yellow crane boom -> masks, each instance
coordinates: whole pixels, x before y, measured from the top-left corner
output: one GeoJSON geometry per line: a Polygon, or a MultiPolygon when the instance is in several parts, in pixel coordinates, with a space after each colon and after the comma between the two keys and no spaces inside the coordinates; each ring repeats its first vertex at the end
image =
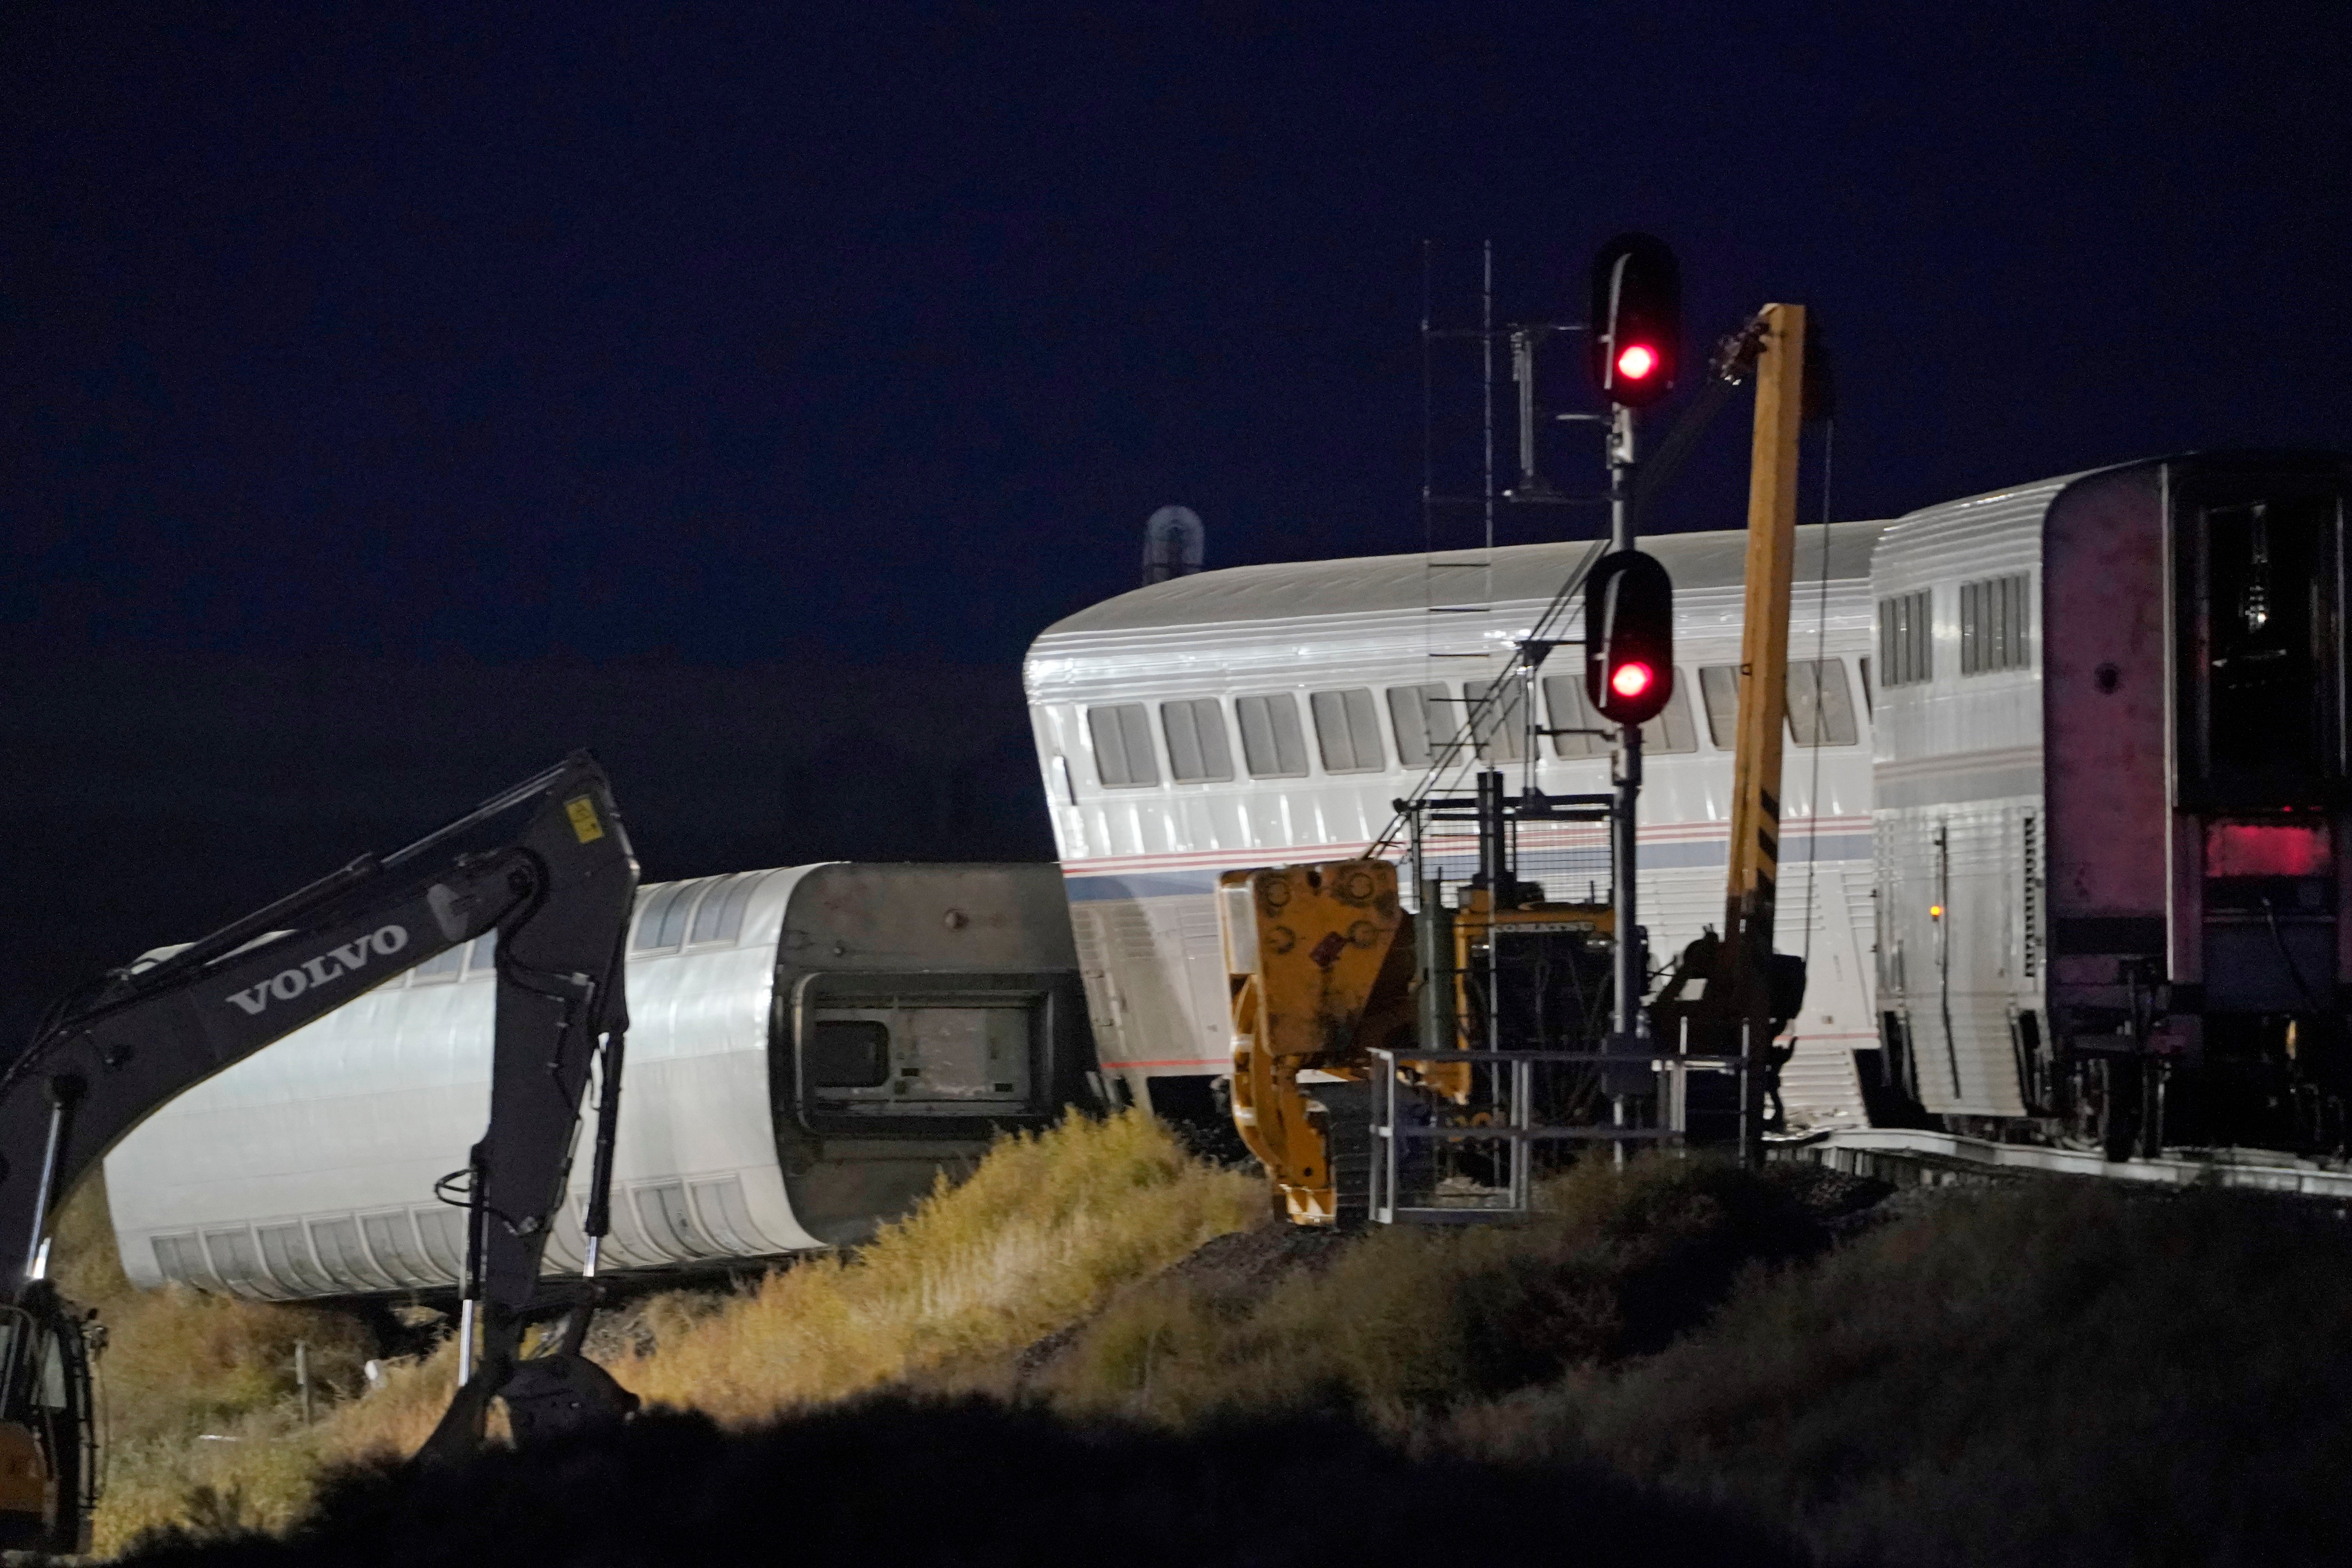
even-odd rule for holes
{"type": "Polygon", "coordinates": [[[1741,662],[1739,668],[1724,937],[1694,942],[1651,1010],[1654,1033],[1700,1053],[1740,1057],[1748,1062],[1738,1117],[1742,1158],[1759,1158],[1763,1098],[1787,1056],[1774,1037],[1802,999],[1802,969],[1774,955],[1784,729],[1788,720],[1789,636],[1797,507],[1799,442],[1805,414],[1806,310],[1800,304],[1766,305],[1735,342],[1753,354],[1756,381],[1741,662]],[[1684,999],[1693,981],[1704,981],[1703,995],[1684,999]]]}

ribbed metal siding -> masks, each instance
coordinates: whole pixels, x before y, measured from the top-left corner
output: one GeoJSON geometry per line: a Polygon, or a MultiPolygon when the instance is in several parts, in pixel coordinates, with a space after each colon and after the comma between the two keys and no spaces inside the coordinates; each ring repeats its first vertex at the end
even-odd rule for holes
{"type": "MultiPolygon", "coordinates": [[[[109,1193],[125,1270],[142,1286],[175,1279],[263,1299],[454,1286],[464,1257],[459,1212],[429,1201],[432,1181],[462,1164],[486,1118],[493,984],[478,965],[461,981],[396,979],[181,1096],[134,1131],[107,1160],[109,1193]]],[[[615,1267],[651,1266],[722,1256],[766,1256],[816,1245],[794,1222],[775,1161],[766,1062],[767,1018],[776,943],[793,889],[809,868],[758,873],[733,939],[691,942],[690,912],[677,913],[679,946],[630,952],[633,1026],[608,1260],[615,1267]]],[[[581,1267],[586,1161],[573,1168],[574,1193],[548,1237],[551,1273],[581,1267]]],[[[737,879],[706,879],[695,890],[722,900],[744,888],[737,879]]],[[[640,911],[665,904],[675,883],[643,889],[640,911]]]]}
{"type": "Polygon", "coordinates": [[[2041,585],[2042,529],[2052,506],[2077,475],[1927,509],[1892,523],[1880,541],[1872,575],[1875,600],[1925,592],[1935,603],[1934,669],[1929,680],[1885,691],[1876,731],[1874,815],[1887,974],[1880,1005],[1906,1016],[1917,1091],[1931,1112],[1996,1117],[2024,1113],[2016,1065],[2014,1020],[2021,1009],[2043,1009],[2041,976],[2026,973],[2025,818],[2042,819],[2041,585]],[[2021,629],[2028,658],[2009,668],[1990,668],[1964,644],[1962,587],[1996,580],[2021,580],[2026,589],[2021,629]]]}

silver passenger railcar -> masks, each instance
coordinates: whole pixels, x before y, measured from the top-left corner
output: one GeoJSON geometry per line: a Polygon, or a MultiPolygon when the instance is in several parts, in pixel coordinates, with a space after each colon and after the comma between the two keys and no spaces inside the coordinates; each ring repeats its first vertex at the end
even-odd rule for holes
{"type": "Polygon", "coordinates": [[[2170,1146],[2233,1145],[2341,1154],[2352,1079],[2344,1027],[2352,979],[2352,725],[2347,725],[2346,516],[2352,468],[2336,454],[2219,453],[2134,463],[1937,506],[1897,521],[1879,542],[1872,577],[1879,635],[1875,786],[1881,1012],[1899,1083],[1950,1130],[2102,1144],[2112,1157],[2170,1146]]]}
{"type": "MultiPolygon", "coordinates": [[[[1212,893],[1221,870],[1363,852],[1507,659],[1594,547],[1583,542],[1512,546],[1477,556],[1404,556],[1252,566],[1192,575],[1122,595],[1061,621],[1034,641],[1025,668],[1033,721],[1102,1066],[1158,1108],[1209,1116],[1211,1080],[1231,1070],[1225,976],[1212,893]]],[[[1878,1044],[1870,972],[1872,552],[1881,524],[1852,522],[1801,530],[1792,622],[1791,734],[1785,772],[1780,945],[1811,955],[1812,981],[1782,1087],[1791,1120],[1816,1126],[1859,1125],[1878,1044]]],[[[1644,923],[1661,957],[1722,920],[1745,535],[1720,531],[1645,541],[1676,583],[1677,690],[1669,708],[1647,731],[1638,873],[1644,923]]],[[[1551,793],[1598,792],[1608,785],[1608,748],[1598,737],[1549,736],[1529,752],[1523,712],[1505,702],[1462,771],[1488,762],[1551,793]]],[[[1572,649],[1542,671],[1536,687],[1544,729],[1592,727],[1572,649]]],[[[1574,609],[1553,636],[1581,637],[1574,609]]]]}
{"type": "MultiPolygon", "coordinates": [[[[858,1239],[928,1190],[940,1172],[976,1160],[997,1130],[1043,1125],[1082,1093],[1092,1056],[1059,877],[1050,865],[900,865],[831,863],[644,887],[629,938],[627,989],[632,1010],[606,1267],[707,1267],[858,1239]]],[[[264,1298],[335,1296],[452,1287],[463,1268],[463,1211],[433,1201],[435,1180],[463,1166],[488,1105],[492,937],[399,976],[172,1101],[109,1156],[105,1173],[123,1266],[137,1284],[176,1281],[264,1298]]],[[[577,1271],[583,1258],[584,1163],[547,1249],[552,1271],[577,1271]]]]}

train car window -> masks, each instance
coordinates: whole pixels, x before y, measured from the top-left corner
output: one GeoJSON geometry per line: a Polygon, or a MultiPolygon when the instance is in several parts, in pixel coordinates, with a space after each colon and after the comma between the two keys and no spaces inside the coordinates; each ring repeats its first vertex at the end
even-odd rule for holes
{"type": "Polygon", "coordinates": [[[204,1243],[216,1276],[229,1283],[263,1283],[259,1255],[249,1228],[240,1227],[204,1232],[204,1243]]]}
{"type": "Polygon", "coordinates": [[[694,883],[674,883],[655,888],[644,900],[638,917],[637,929],[633,945],[635,950],[646,951],[676,944],[675,935],[665,942],[662,933],[669,924],[668,916],[682,900],[690,897],[694,883]]]}
{"type": "Polygon", "coordinates": [[[1880,680],[1888,688],[1924,682],[1932,677],[1932,591],[1924,589],[1879,600],[1879,642],[1880,680]]]}
{"type": "Polygon", "coordinates": [[[2030,665],[2028,590],[2030,574],[2017,574],[1960,584],[1961,675],[1966,676],[2026,668],[2030,665]]]}
{"type": "Polygon", "coordinates": [[[1328,773],[1369,772],[1383,768],[1385,759],[1373,696],[1369,688],[1320,691],[1310,694],[1310,707],[1324,768],[1328,773]]]}
{"type": "Polygon", "coordinates": [[[1583,674],[1545,676],[1542,685],[1554,755],[1565,760],[1608,756],[1612,743],[1606,723],[1592,708],[1586,693],[1583,674]]]}
{"type": "Polygon", "coordinates": [[[725,875],[707,883],[696,906],[686,936],[688,942],[702,942],[716,940],[719,918],[730,887],[737,879],[731,875],[725,875]]]}
{"type": "Polygon", "coordinates": [[[379,1268],[403,1285],[419,1285],[435,1282],[416,1244],[409,1214],[404,1210],[390,1213],[361,1215],[361,1226],[368,1251],[373,1255],[379,1268]]]}
{"type": "Polygon", "coordinates": [[[812,1028],[805,1061],[808,1087],[822,1089],[870,1089],[884,1086],[890,1079],[889,1034],[887,1025],[875,1020],[835,1019],[817,1021],[812,1028]]]}
{"type": "Polygon", "coordinates": [[[1516,671],[1507,672],[1486,685],[1465,688],[1475,743],[1481,761],[1505,762],[1524,760],[1528,721],[1525,683],[1516,671]]]}
{"type": "Polygon", "coordinates": [[[665,907],[658,921],[656,939],[652,945],[658,948],[672,948],[681,944],[687,933],[688,920],[698,893],[709,884],[707,880],[680,884],[678,895],[665,907]]]}
{"type": "MultiPolygon", "coordinates": [[[[257,1228],[265,1268],[277,1281],[293,1289],[325,1292],[336,1283],[322,1275],[311,1259],[301,1225],[298,1223],[257,1228]]],[[[455,1218],[459,1211],[448,1210],[455,1218]]]]}
{"type": "Polygon", "coordinates": [[[692,942],[733,942],[740,939],[744,914],[752,892],[763,879],[761,873],[748,873],[722,879],[723,894],[716,888],[704,897],[696,915],[690,938],[692,942]]]}
{"type": "Polygon", "coordinates": [[[449,1280],[462,1279],[466,1249],[465,1215],[463,1210],[446,1207],[432,1210],[416,1209],[411,1212],[427,1260],[435,1271],[449,1280]]]}
{"type": "Polygon", "coordinates": [[[1285,693],[1244,695],[1236,700],[1236,716],[1241,732],[1245,765],[1253,778],[1305,777],[1307,766],[1302,730],[1294,696],[1285,693]]]}
{"type": "Polygon", "coordinates": [[[1706,712],[1710,742],[1717,751],[1734,750],[1737,735],[1738,667],[1735,665],[1718,665],[1699,668],[1701,692],[1706,712]]]}
{"type": "Polygon", "coordinates": [[[1787,677],[1787,718],[1791,740],[1799,745],[1846,745],[1857,742],[1858,730],[1850,689],[1841,660],[1833,658],[1791,661],[1787,677]]]}
{"type": "Polygon", "coordinates": [[[209,1268],[204,1259],[194,1236],[189,1235],[169,1237],[159,1236],[152,1238],[152,1247],[158,1268],[167,1280],[191,1282],[199,1277],[209,1273],[209,1268]]]}
{"type": "MultiPolygon", "coordinates": [[[[1547,677],[1542,684],[1552,729],[1599,731],[1586,734],[1554,734],[1555,754],[1567,759],[1609,756],[1614,745],[1614,729],[1591,707],[1581,674],[1547,677]]],[[[1645,754],[1695,753],[1697,740],[1686,689],[1679,685],[1658,715],[1641,726],[1645,754]]]]}
{"type": "Polygon", "coordinates": [[[1696,751],[1696,740],[1686,691],[1678,686],[1658,715],[1642,726],[1643,751],[1649,754],[1689,753],[1696,751]]]}
{"type": "Polygon", "coordinates": [[[466,946],[467,977],[472,977],[494,973],[496,934],[495,931],[482,934],[466,946]]]}
{"type": "Polygon", "coordinates": [[[414,984],[437,984],[454,981],[459,977],[465,952],[463,944],[447,949],[412,970],[414,984]]]}
{"type": "Polygon", "coordinates": [[[377,1268],[362,1247],[357,1222],[349,1218],[311,1223],[310,1231],[314,1248],[323,1267],[341,1284],[357,1280],[368,1286],[391,1283],[391,1276],[377,1268]]]}
{"type": "Polygon", "coordinates": [[[2184,584],[2190,595],[2180,616],[2185,741],[2179,761],[2187,797],[2207,804],[2295,805],[2326,800],[2340,791],[2347,769],[2340,708],[2345,658],[2338,602],[2341,582],[2336,497],[2289,493],[2238,504],[2208,506],[2195,512],[2182,542],[2184,584]]]}
{"type": "Polygon", "coordinates": [[[1234,776],[1221,702],[1214,699],[1198,699],[1161,703],[1162,730],[1167,743],[1171,778],[1178,783],[1229,781],[1234,776]]]}
{"type": "Polygon", "coordinates": [[[1145,704],[1136,703],[1090,708],[1087,716],[1098,778],[1105,788],[1155,786],[1159,781],[1145,704]]]}
{"type": "Polygon", "coordinates": [[[1401,763],[1407,767],[1426,767],[1450,741],[1454,731],[1457,713],[1445,684],[1433,683],[1389,688],[1386,696],[1401,763]]]}

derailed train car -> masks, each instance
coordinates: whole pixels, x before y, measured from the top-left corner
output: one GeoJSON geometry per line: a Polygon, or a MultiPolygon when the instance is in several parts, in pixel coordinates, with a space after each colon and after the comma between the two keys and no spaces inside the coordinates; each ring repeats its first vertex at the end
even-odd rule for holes
{"type": "MultiPolygon", "coordinates": [[[[1469,701],[1505,679],[1497,717],[1447,773],[1447,788],[1468,789],[1470,771],[1487,764],[1554,795],[1606,790],[1611,752],[1586,701],[1578,650],[1562,649],[1538,671],[1532,716],[1506,673],[1515,648],[1595,550],[1579,542],[1507,547],[1472,556],[1402,556],[1257,565],[1202,574],[1132,591],[1069,616],[1035,639],[1025,668],[1033,724],[1104,1069],[1160,1110],[1195,1120],[1214,1116],[1212,1082],[1232,1069],[1227,979],[1213,898],[1221,871],[1363,853],[1464,722],[1469,701]]],[[[1862,1126],[1879,1068],[1870,972],[1872,555],[1882,524],[1859,521],[1801,530],[1790,640],[1791,700],[1780,844],[1782,946],[1809,953],[1813,977],[1782,1084],[1790,1116],[1811,1126],[1862,1126]]],[[[1667,709],[1645,729],[1638,878],[1653,952],[1664,957],[1722,920],[1743,597],[1745,535],[1727,531],[1646,540],[1675,580],[1676,689],[1667,709]]],[[[1580,824],[1538,847],[1523,834],[1522,858],[1555,897],[1605,896],[1611,876],[1603,829],[1580,824]]],[[[1551,637],[1581,637],[1580,605],[1573,604],[1551,637]]],[[[1475,852],[1465,844],[1448,861],[1450,877],[1467,876],[1475,852]]]]}
{"type": "MultiPolygon", "coordinates": [[[[2337,1157],[2352,1152],[2352,679],[2347,679],[2347,458],[2333,452],[2218,452],[2125,464],[1932,507],[1894,521],[1800,530],[1791,622],[1790,746],[1784,761],[1779,948],[1809,955],[1813,973],[1784,1088],[1791,1124],[1820,1131],[1887,1122],[2127,1153],[2223,1146],[2337,1157]]],[[[1560,543],[1505,548],[1473,558],[1407,556],[1228,569],[1150,586],[1079,613],[1039,637],[1027,663],[1032,719],[1105,1068],[1178,1114],[1202,1114],[1228,1059],[1212,888],[1220,870],[1360,853],[1428,767],[1433,731],[1450,733],[1589,549],[1560,543]]],[[[1677,705],[1648,729],[1638,869],[1653,952],[1666,952],[1719,916],[1739,621],[1739,534],[1668,535],[1645,542],[1676,579],[1677,705]]],[[[1591,738],[1553,735],[1531,756],[1506,724],[1478,740],[1476,759],[1556,794],[1601,788],[1607,762],[1591,738]]],[[[1589,727],[1572,669],[1538,679],[1546,729],[1589,727]]]]}
{"type": "MultiPolygon", "coordinates": [[[[1086,1094],[1093,1057],[1059,878],[1052,865],[908,865],[829,863],[645,887],[630,930],[627,978],[631,1014],[606,1268],[708,1267],[856,1240],[910,1205],[943,1171],[969,1165],[999,1131],[1042,1126],[1086,1094]]],[[[463,1270],[463,1210],[433,1200],[435,1181],[463,1165],[488,1103],[492,937],[389,982],[177,1099],[136,1130],[105,1162],[121,1262],[135,1283],[181,1282],[265,1298],[341,1296],[452,1287],[463,1270]]],[[[547,1249],[553,1271],[576,1272],[583,1259],[584,1159],[547,1249]]]]}
{"type": "Polygon", "coordinates": [[[1950,1129],[2101,1144],[2111,1156],[2201,1144],[2341,1154],[2352,1076],[2344,1026],[2352,1000],[2352,726],[2347,726],[2347,524],[2352,467],[2341,454],[2206,454],[2126,465],[1931,508],[1896,521],[1879,541],[1872,572],[1879,629],[1876,795],[1879,995],[1891,1066],[1918,1104],[1950,1129]]]}

